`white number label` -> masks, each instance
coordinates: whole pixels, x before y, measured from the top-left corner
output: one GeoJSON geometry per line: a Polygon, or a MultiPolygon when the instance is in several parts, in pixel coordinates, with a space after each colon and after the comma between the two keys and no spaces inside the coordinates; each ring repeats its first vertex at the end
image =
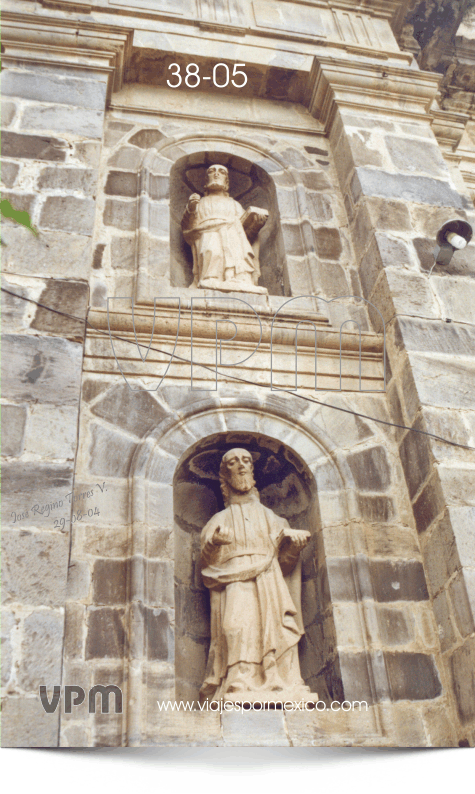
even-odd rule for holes
{"type": "Polygon", "coordinates": [[[180,72],[180,68],[179,64],[175,63],[169,65],[168,70],[173,69],[173,67],[176,67],[176,71],[171,73],[173,74],[172,75],[177,77],[178,78],[178,82],[173,84],[168,80],[167,79],[167,84],[169,87],[176,88],[180,86],[182,82],[182,78],[180,72]]]}
{"type": "Polygon", "coordinates": [[[247,83],[248,78],[246,73],[237,69],[237,67],[245,67],[245,63],[238,63],[234,64],[233,73],[233,78],[231,82],[235,87],[240,88],[244,87],[247,83]],[[236,83],[234,79],[237,75],[242,75],[244,79],[240,84],[236,83]]]}

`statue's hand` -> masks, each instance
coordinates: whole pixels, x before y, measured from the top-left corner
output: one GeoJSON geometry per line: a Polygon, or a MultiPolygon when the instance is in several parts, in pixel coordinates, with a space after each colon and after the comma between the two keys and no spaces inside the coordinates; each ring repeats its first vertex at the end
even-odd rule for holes
{"type": "Polygon", "coordinates": [[[296,530],[289,527],[283,530],[280,537],[280,545],[287,543],[289,543],[296,549],[300,551],[302,549],[306,546],[311,536],[310,532],[302,530],[296,530]]]}
{"type": "Polygon", "coordinates": [[[230,529],[224,526],[225,527],[218,526],[215,531],[213,538],[213,544],[219,546],[224,545],[228,545],[232,543],[232,534],[230,529]]]}
{"type": "Polygon", "coordinates": [[[192,213],[196,211],[197,207],[198,204],[201,198],[199,194],[195,193],[193,193],[189,198],[187,208],[188,211],[192,213]]]}

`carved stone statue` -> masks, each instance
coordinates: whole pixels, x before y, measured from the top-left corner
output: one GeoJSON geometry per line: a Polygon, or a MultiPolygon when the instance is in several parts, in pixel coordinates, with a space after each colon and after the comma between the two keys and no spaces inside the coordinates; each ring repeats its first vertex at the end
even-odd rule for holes
{"type": "Polygon", "coordinates": [[[312,701],[318,698],[303,682],[299,668],[298,643],[304,632],[301,614],[300,551],[308,542],[310,532],[291,529],[288,522],[261,504],[253,475],[252,455],[246,449],[232,449],[223,456],[220,468],[220,481],[226,507],[207,523],[201,533],[202,574],[205,585],[210,589],[211,609],[211,643],[205,679],[200,694],[201,699],[258,702],[300,700],[312,701]]]}
{"type": "Polygon", "coordinates": [[[190,197],[182,219],[182,227],[185,240],[191,245],[193,256],[193,287],[267,294],[267,288],[257,286],[260,273],[259,260],[258,233],[267,220],[268,214],[267,210],[251,207],[245,213],[242,206],[229,195],[229,178],[228,169],[221,165],[213,165],[208,168],[204,196],[194,193],[190,197]]]}

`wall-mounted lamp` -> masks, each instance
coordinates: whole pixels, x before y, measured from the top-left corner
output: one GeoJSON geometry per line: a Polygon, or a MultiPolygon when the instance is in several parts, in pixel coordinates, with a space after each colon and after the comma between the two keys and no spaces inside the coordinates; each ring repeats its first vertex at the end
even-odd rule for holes
{"type": "Polygon", "coordinates": [[[473,232],[472,227],[465,221],[457,219],[446,222],[439,231],[437,235],[437,247],[434,252],[435,260],[431,272],[436,265],[448,266],[455,251],[465,248],[472,238],[473,232]]]}

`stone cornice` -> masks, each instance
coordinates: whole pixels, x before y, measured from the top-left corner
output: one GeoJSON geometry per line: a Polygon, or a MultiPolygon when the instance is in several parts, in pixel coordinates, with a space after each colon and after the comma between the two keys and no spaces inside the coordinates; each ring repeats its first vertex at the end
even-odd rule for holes
{"type": "Polygon", "coordinates": [[[107,99],[109,101],[113,91],[119,91],[123,84],[125,71],[132,49],[133,31],[127,28],[80,21],[43,17],[4,12],[2,16],[2,56],[3,64],[23,65],[34,64],[54,65],[72,69],[104,73],[107,77],[108,88],[107,99]]]}
{"type": "Polygon", "coordinates": [[[366,63],[328,57],[316,57],[310,75],[308,85],[308,106],[311,113],[323,123],[327,132],[331,129],[337,108],[344,108],[353,110],[394,115],[404,118],[427,118],[433,101],[437,94],[440,76],[434,74],[383,64],[366,63]]]}

